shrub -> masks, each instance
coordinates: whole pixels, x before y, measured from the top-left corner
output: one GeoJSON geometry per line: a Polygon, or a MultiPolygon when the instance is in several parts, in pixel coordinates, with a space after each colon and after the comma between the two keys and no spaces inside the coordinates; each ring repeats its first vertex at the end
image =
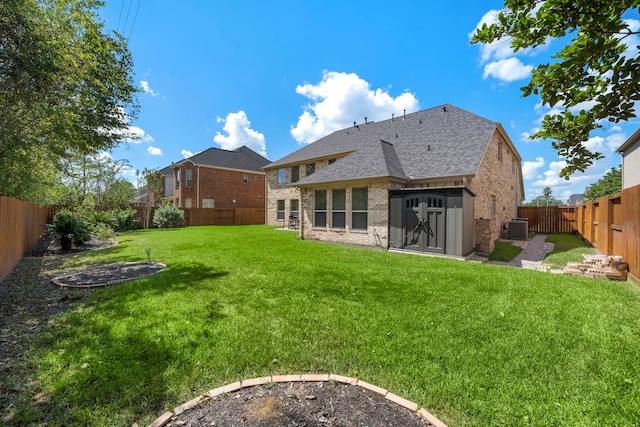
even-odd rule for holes
{"type": "Polygon", "coordinates": [[[153,218],[153,223],[159,228],[173,228],[178,227],[180,223],[184,220],[184,211],[179,209],[172,205],[168,205],[158,208],[155,212],[153,218]]]}
{"type": "Polygon", "coordinates": [[[91,235],[88,224],[71,211],[64,209],[56,213],[51,224],[47,224],[46,228],[48,233],[58,240],[63,250],[71,249],[72,244],[79,245],[87,241],[91,240],[91,235]]]}
{"type": "Polygon", "coordinates": [[[136,210],[128,208],[117,212],[116,217],[117,222],[116,227],[116,231],[124,231],[133,230],[139,228],[139,225],[136,213],[136,210]]]}

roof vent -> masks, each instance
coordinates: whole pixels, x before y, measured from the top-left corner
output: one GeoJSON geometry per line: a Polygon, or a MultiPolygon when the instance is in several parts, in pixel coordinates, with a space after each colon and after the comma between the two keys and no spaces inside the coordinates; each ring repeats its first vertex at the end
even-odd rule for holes
{"type": "Polygon", "coordinates": [[[447,112],[447,109],[445,105],[443,108],[442,106],[443,112],[447,112]]]}
{"type": "Polygon", "coordinates": [[[353,122],[354,126],[355,128],[356,126],[356,121],[353,122]]]}
{"type": "Polygon", "coordinates": [[[367,121],[367,117],[363,118],[365,119],[365,124],[369,123],[367,121]]]}
{"type": "Polygon", "coordinates": [[[391,119],[393,123],[394,120],[394,113],[392,113],[392,118],[391,119]]]}

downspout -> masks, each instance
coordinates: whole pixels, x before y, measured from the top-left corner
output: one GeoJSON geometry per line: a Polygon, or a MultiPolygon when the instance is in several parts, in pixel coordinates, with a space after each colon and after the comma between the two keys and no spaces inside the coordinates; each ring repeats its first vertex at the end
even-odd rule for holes
{"type": "Polygon", "coordinates": [[[197,199],[196,208],[200,208],[200,167],[198,164],[197,169],[197,199]]]}

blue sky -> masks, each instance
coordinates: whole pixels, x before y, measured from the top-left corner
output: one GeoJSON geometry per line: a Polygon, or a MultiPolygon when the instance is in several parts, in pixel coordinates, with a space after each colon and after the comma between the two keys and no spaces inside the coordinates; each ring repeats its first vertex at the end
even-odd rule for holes
{"type": "Polygon", "coordinates": [[[528,82],[532,66],[547,61],[558,45],[553,43],[532,51],[514,53],[505,41],[491,46],[470,45],[470,35],[481,22],[487,22],[502,5],[499,1],[418,2],[414,1],[326,1],[310,2],[283,0],[278,2],[185,0],[179,1],[109,0],[99,13],[107,29],[116,30],[128,38],[135,65],[136,82],[144,91],[138,95],[141,111],[132,128],[141,140],[123,145],[110,153],[115,160],[127,159],[133,168],[129,173],[146,168],[161,168],[210,147],[232,149],[244,144],[274,161],[331,132],[357,123],[385,118],[450,103],[502,124],[522,156],[527,200],[541,194],[544,187],[551,187],[554,197],[564,200],[599,179],[609,168],[620,165],[621,157],[614,151],[639,127],[640,119],[619,125],[606,124],[606,129],[593,135],[587,145],[607,155],[584,173],[575,174],[568,182],[558,175],[564,164],[548,141],[532,141],[526,137],[539,127],[542,115],[548,111],[536,96],[522,98],[520,88],[528,82]]]}

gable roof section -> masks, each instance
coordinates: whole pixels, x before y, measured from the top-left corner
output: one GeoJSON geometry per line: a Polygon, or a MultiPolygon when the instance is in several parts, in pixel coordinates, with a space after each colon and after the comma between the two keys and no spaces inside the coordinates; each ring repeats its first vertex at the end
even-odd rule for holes
{"type": "Polygon", "coordinates": [[[292,164],[349,153],[345,157],[301,180],[296,184],[300,185],[360,178],[391,177],[406,179],[423,179],[455,176],[474,175],[493,135],[500,124],[449,104],[445,104],[398,118],[356,126],[337,131],[316,141],[264,167],[270,169],[292,164]]]}
{"type": "Polygon", "coordinates": [[[638,129],[634,134],[625,141],[616,151],[618,153],[624,156],[625,152],[626,151],[627,151],[640,141],[640,129],[638,129]]]}
{"type": "Polygon", "coordinates": [[[174,163],[172,167],[180,166],[188,162],[201,166],[208,166],[229,169],[243,170],[259,172],[263,173],[264,166],[270,163],[270,161],[244,145],[232,151],[217,148],[213,147],[192,156],[179,162],[174,163]]]}

